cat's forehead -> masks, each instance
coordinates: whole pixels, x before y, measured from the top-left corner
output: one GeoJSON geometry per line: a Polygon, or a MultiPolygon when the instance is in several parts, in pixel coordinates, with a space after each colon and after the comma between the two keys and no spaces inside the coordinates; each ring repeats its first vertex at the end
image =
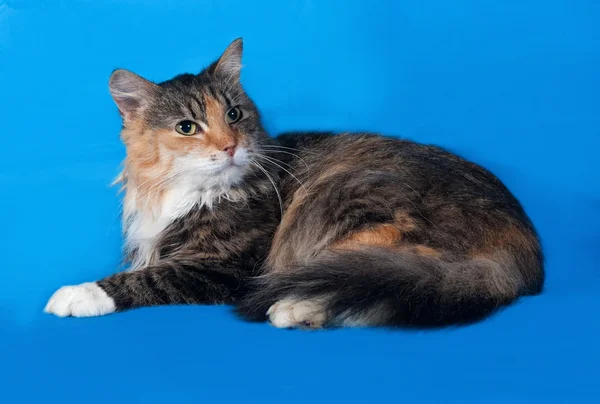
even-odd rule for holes
{"type": "Polygon", "coordinates": [[[186,97],[203,92],[209,88],[217,87],[218,83],[214,80],[211,80],[203,75],[182,74],[163,82],[158,85],[161,87],[161,95],[171,97],[186,97]]]}
{"type": "Polygon", "coordinates": [[[233,99],[238,100],[245,98],[240,96],[243,92],[239,86],[226,85],[218,78],[204,72],[198,75],[190,74],[182,74],[159,84],[160,91],[151,102],[147,116],[148,123],[155,127],[169,126],[176,120],[188,119],[206,121],[206,102],[214,104],[214,100],[225,108],[229,107],[233,99]]]}
{"type": "Polygon", "coordinates": [[[188,100],[193,97],[205,97],[209,96],[222,101],[230,96],[237,96],[244,92],[239,84],[228,81],[224,81],[222,77],[216,76],[208,73],[205,71],[197,75],[191,74],[182,74],[159,84],[162,96],[170,99],[183,101],[188,100]]]}

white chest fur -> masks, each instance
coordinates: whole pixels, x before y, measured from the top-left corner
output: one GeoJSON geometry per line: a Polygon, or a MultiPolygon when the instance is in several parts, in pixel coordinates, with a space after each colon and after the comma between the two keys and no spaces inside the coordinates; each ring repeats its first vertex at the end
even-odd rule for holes
{"type": "Polygon", "coordinates": [[[161,199],[151,207],[144,208],[144,204],[138,202],[135,188],[128,188],[125,200],[123,223],[126,251],[135,251],[129,270],[135,270],[140,269],[156,263],[159,257],[157,243],[163,232],[172,222],[186,215],[193,209],[198,209],[204,206],[210,209],[222,200],[226,200],[230,202],[238,202],[243,200],[248,196],[244,190],[234,190],[227,188],[219,188],[203,189],[192,183],[180,183],[171,187],[165,191],[161,199]]]}
{"type": "Polygon", "coordinates": [[[134,190],[128,190],[131,194],[127,195],[124,216],[124,228],[126,248],[130,251],[136,251],[132,261],[130,269],[135,270],[154,264],[158,258],[156,243],[162,232],[175,220],[186,215],[195,207],[207,204],[207,193],[199,191],[190,186],[180,185],[167,189],[158,204],[146,209],[141,208],[134,190]]]}

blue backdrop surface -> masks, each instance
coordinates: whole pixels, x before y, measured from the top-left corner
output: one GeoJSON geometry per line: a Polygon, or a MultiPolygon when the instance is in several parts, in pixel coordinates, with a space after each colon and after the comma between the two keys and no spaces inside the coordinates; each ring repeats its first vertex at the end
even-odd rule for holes
{"type": "Polygon", "coordinates": [[[302,0],[276,1],[36,0],[0,0],[0,216],[2,225],[0,291],[0,401],[9,403],[198,402],[216,403],[353,402],[600,402],[600,269],[600,181],[597,155],[600,143],[600,2],[592,0],[498,1],[330,1],[302,0]],[[542,296],[526,299],[485,321],[469,327],[431,331],[340,330],[314,333],[275,330],[267,325],[242,323],[225,307],[160,307],[89,319],[60,319],[41,313],[47,299],[58,286],[97,279],[114,272],[119,262],[121,237],[116,190],[108,187],[125,153],[118,137],[120,119],[106,88],[111,70],[123,66],[157,82],[182,72],[199,72],[239,35],[245,39],[243,82],[263,113],[265,125],[272,134],[293,129],[370,130],[442,145],[491,169],[515,192],[539,229],[547,256],[547,286],[542,296]]]}

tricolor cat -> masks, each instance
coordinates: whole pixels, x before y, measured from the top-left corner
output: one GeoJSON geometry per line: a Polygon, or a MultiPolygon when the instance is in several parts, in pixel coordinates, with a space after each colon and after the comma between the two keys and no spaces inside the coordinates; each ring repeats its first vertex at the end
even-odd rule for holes
{"type": "Polygon", "coordinates": [[[50,299],[44,311],[61,316],[97,316],[144,306],[176,304],[232,304],[244,319],[269,322],[276,327],[309,329],[345,326],[438,326],[474,322],[525,295],[537,295],[542,289],[544,278],[542,251],[536,232],[519,202],[495,176],[481,167],[437,147],[371,134],[292,133],[272,138],[264,131],[257,108],[240,85],[242,40],[235,40],[217,61],[199,74],[184,74],[157,85],[127,70],[116,70],[109,79],[110,91],[123,119],[122,138],[128,152],[119,181],[125,190],[123,220],[126,256],[130,269],[95,282],[62,287],[50,299]]]}

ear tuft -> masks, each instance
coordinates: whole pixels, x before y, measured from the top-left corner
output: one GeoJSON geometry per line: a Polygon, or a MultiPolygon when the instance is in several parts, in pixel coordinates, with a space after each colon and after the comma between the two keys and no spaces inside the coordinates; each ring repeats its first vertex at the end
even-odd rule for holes
{"type": "Polygon", "coordinates": [[[158,86],[151,82],[131,72],[124,69],[117,69],[111,75],[109,81],[109,89],[112,96],[124,119],[130,119],[132,115],[138,113],[143,107],[147,106],[149,101],[154,94],[158,86]]]}
{"type": "Polygon", "coordinates": [[[239,80],[242,64],[241,64],[243,49],[243,42],[242,38],[238,38],[231,43],[220,57],[216,64],[215,73],[235,78],[239,80]]]}

